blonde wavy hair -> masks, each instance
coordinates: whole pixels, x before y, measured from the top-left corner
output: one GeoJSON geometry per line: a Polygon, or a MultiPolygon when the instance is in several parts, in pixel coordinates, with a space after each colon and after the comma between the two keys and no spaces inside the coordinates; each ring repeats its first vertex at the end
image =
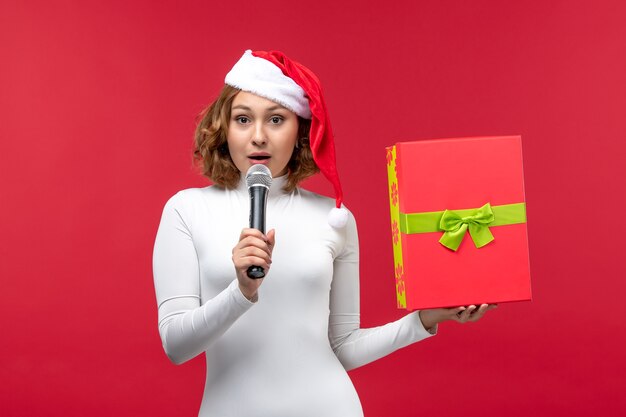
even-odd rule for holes
{"type": "MultiPolygon", "coordinates": [[[[195,130],[193,155],[196,162],[201,167],[203,175],[209,178],[215,185],[230,189],[236,188],[240,180],[240,172],[232,161],[228,148],[227,137],[231,113],[232,102],[240,90],[226,84],[217,99],[200,113],[198,117],[199,121],[195,130]]],[[[304,119],[298,116],[298,137],[294,151],[290,160],[287,165],[288,175],[284,190],[291,193],[301,181],[317,173],[319,169],[314,160],[309,144],[310,120],[304,119]]]]}

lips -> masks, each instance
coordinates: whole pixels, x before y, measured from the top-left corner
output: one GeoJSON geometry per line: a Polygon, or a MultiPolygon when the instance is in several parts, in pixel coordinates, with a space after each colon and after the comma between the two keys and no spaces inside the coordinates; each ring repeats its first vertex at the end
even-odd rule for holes
{"type": "Polygon", "coordinates": [[[248,156],[249,159],[256,163],[261,163],[266,162],[270,159],[270,155],[267,153],[254,153],[249,155],[248,156]]]}

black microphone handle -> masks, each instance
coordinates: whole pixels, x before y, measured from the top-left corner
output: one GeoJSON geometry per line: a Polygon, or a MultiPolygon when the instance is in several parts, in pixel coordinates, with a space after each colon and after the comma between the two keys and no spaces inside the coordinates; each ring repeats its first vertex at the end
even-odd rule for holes
{"type": "MultiPolygon", "coordinates": [[[[250,217],[249,219],[250,227],[258,230],[265,234],[265,212],[267,199],[268,189],[267,187],[260,185],[254,185],[249,188],[250,200],[250,217]]],[[[247,271],[248,278],[259,279],[264,277],[265,273],[263,268],[258,266],[250,266],[247,271]]]]}

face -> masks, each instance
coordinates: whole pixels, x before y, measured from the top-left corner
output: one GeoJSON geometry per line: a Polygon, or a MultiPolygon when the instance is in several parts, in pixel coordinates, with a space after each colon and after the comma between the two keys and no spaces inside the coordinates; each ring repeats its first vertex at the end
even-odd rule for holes
{"type": "Polygon", "coordinates": [[[253,164],[265,164],[270,170],[273,177],[281,176],[287,173],[287,165],[292,155],[297,140],[298,128],[298,119],[296,114],[282,106],[272,101],[250,93],[241,91],[233,100],[231,110],[231,117],[229,122],[227,140],[231,158],[241,173],[245,174],[253,164]]]}

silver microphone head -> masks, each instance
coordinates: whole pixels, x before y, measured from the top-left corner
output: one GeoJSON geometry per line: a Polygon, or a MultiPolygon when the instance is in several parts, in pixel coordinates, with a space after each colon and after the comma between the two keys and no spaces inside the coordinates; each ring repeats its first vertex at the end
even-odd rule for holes
{"type": "Polygon", "coordinates": [[[270,188],[272,180],[271,172],[268,167],[262,164],[253,164],[248,170],[246,174],[246,183],[248,188],[255,186],[263,186],[267,188],[270,188]]]}

